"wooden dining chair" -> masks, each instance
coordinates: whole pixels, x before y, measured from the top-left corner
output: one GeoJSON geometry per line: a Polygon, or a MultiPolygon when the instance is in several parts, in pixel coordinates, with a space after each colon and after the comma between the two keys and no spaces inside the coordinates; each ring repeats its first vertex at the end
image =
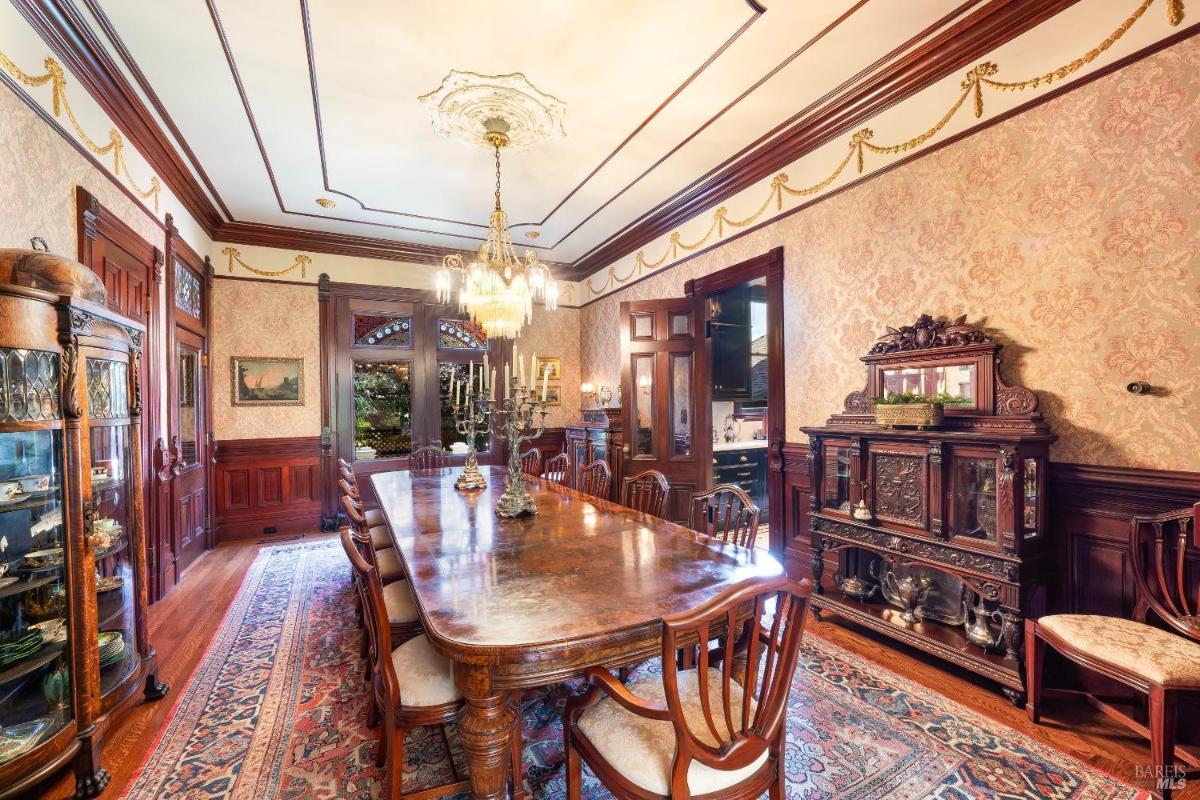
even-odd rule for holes
{"type": "Polygon", "coordinates": [[[734,485],[718,485],[708,491],[691,495],[689,510],[689,527],[693,530],[748,548],[754,548],[760,515],[760,510],[743,490],[734,485]]]}
{"type": "MultiPolygon", "coordinates": [[[[389,626],[381,623],[386,617],[384,590],[376,570],[363,556],[352,540],[349,529],[342,529],[342,544],[365,590],[365,618],[367,623],[368,655],[372,662],[368,720],[369,728],[383,722],[382,741],[376,753],[376,764],[384,769],[385,795],[390,800],[428,800],[470,790],[470,781],[460,774],[453,758],[445,726],[456,719],[464,700],[453,678],[451,661],[433,648],[426,636],[418,635],[393,648],[393,639],[389,626]],[[403,793],[404,744],[407,731],[424,726],[439,726],[454,779],[450,784],[403,793]]],[[[521,761],[521,717],[518,713],[514,722],[513,743],[510,752],[513,799],[518,800],[523,796],[521,761]]]]}
{"type": "Polygon", "coordinates": [[[1175,746],[1177,711],[1182,702],[1200,699],[1200,570],[1193,568],[1200,559],[1200,539],[1196,539],[1200,505],[1152,516],[1134,516],[1131,521],[1129,543],[1130,570],[1135,583],[1134,619],[1092,615],[1058,614],[1025,621],[1027,693],[1026,711],[1032,723],[1040,721],[1042,698],[1054,695],[1085,694],[1091,703],[1150,740],[1151,763],[1156,781],[1155,796],[1169,798],[1172,784],[1200,776],[1200,759],[1175,746]],[[1077,664],[1125,685],[1148,697],[1148,722],[1144,725],[1111,703],[1086,692],[1044,689],[1041,684],[1046,645],[1077,664]],[[1176,767],[1176,758],[1194,769],[1190,771],[1176,767]]]}
{"type": "MultiPolygon", "coordinates": [[[[338,483],[341,494],[352,499],[362,515],[369,530],[386,525],[386,520],[381,509],[365,509],[362,504],[360,496],[356,485],[342,477],[338,483]]],[[[385,536],[382,544],[376,544],[377,548],[391,543],[385,536]]]]}
{"type": "Polygon", "coordinates": [[[579,473],[579,484],[577,488],[582,493],[602,499],[609,499],[609,487],[611,480],[611,472],[606,460],[595,460],[581,469],[579,473]]]}
{"type": "Polygon", "coordinates": [[[382,580],[386,583],[404,578],[403,566],[392,544],[388,529],[383,526],[369,528],[359,507],[350,497],[342,496],[343,511],[348,518],[356,536],[356,540],[362,543],[372,551],[370,559],[373,566],[377,567],[382,580]]]}
{"type": "Polygon", "coordinates": [[[541,477],[543,464],[542,455],[538,448],[532,448],[520,454],[521,471],[525,474],[535,477],[541,477]]]}
{"type": "Polygon", "coordinates": [[[588,691],[568,701],[563,718],[569,800],[580,800],[582,763],[620,800],[704,797],[755,798],[768,791],[772,800],[785,798],[784,750],[787,730],[787,705],[808,609],[811,582],[797,583],[782,576],[747,580],[696,608],[662,618],[662,674],[624,686],[605,669],[591,667],[586,673],[588,691]],[[688,642],[707,642],[732,629],[746,632],[740,636],[725,636],[716,651],[700,648],[696,669],[680,669],[676,653],[688,642]],[[762,630],[767,603],[773,599],[777,606],[769,630],[762,630]]]}
{"type": "Polygon", "coordinates": [[[565,486],[569,484],[569,458],[566,452],[562,452],[546,460],[543,475],[545,479],[556,484],[565,486]]]}
{"type": "Polygon", "coordinates": [[[409,457],[409,467],[411,472],[432,474],[450,468],[450,455],[439,445],[426,445],[413,450],[409,457]]]}
{"type": "Polygon", "coordinates": [[[664,508],[670,492],[670,485],[665,475],[655,470],[647,470],[623,480],[622,504],[632,509],[657,517],[663,517],[664,508]]]}

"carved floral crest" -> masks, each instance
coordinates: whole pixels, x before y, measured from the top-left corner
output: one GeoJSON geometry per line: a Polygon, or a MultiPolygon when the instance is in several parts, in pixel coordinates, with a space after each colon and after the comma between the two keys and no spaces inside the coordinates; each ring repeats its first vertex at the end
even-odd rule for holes
{"type": "Polygon", "coordinates": [[[911,325],[902,326],[898,329],[887,326],[887,333],[879,338],[870,349],[869,355],[943,347],[992,342],[993,338],[981,330],[966,323],[966,314],[949,321],[944,318],[935,320],[929,314],[923,314],[911,325]]]}

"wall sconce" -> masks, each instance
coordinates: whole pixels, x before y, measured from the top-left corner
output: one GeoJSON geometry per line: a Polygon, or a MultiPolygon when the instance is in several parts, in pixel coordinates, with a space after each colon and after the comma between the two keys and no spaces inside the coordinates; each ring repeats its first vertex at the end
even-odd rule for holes
{"type": "Polygon", "coordinates": [[[594,385],[585,381],[580,387],[582,401],[584,408],[592,408],[596,407],[598,400],[594,385]]]}

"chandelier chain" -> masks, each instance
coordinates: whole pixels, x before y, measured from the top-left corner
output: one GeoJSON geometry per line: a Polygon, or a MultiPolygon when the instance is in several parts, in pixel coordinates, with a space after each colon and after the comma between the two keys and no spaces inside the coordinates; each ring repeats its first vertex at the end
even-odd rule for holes
{"type": "Polygon", "coordinates": [[[500,150],[500,145],[497,141],[494,145],[495,173],[496,173],[495,192],[495,211],[501,211],[501,173],[500,150]]]}

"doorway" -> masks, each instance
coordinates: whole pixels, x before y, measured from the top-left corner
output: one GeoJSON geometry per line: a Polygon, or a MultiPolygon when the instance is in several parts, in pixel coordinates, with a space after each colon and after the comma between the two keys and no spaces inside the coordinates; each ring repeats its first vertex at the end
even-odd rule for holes
{"type": "Polygon", "coordinates": [[[672,488],[666,517],[685,523],[689,494],[720,484],[732,484],[746,491],[763,511],[756,546],[769,548],[778,559],[783,560],[783,455],[785,411],[783,329],[783,248],[776,248],[760,256],[684,284],[685,297],[621,303],[622,373],[622,404],[628,447],[626,477],[651,468],[664,473],[672,488]]]}

